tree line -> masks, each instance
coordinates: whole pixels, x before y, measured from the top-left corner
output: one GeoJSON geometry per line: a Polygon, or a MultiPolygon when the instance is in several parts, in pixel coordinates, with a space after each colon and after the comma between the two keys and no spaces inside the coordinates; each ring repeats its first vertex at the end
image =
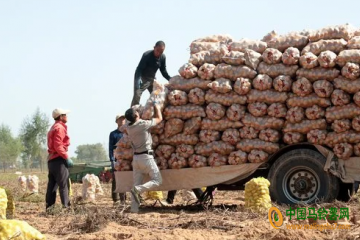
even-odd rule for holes
{"type": "MultiPolygon", "coordinates": [[[[35,168],[43,170],[47,168],[47,159],[48,155],[47,148],[47,133],[51,125],[50,120],[45,113],[41,112],[38,107],[35,112],[30,116],[25,118],[22,122],[18,136],[14,136],[9,126],[3,123],[0,126],[0,167],[5,171],[10,168],[24,168],[28,169],[35,168]]],[[[88,162],[107,161],[107,154],[102,144],[100,142],[95,144],[90,144],[78,145],[75,152],[76,156],[70,158],[76,163],[81,162],[90,163],[88,162]]]]}

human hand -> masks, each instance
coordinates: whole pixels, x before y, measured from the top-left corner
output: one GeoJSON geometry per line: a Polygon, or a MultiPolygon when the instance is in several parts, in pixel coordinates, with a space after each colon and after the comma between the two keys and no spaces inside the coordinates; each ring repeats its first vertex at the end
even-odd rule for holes
{"type": "Polygon", "coordinates": [[[73,161],[70,159],[66,159],[66,164],[67,168],[72,168],[74,165],[73,161]]]}

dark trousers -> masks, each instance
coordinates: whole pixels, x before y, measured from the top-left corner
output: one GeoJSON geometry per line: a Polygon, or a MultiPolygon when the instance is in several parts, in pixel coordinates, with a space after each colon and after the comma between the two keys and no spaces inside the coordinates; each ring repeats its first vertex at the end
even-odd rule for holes
{"type": "Polygon", "coordinates": [[[56,200],[57,189],[59,189],[60,194],[61,202],[64,207],[70,207],[69,196],[69,191],[68,187],[69,181],[68,182],[69,176],[69,172],[64,159],[60,157],[53,159],[48,161],[48,181],[46,197],[46,208],[48,208],[55,204],[56,200]]]}
{"type": "MultiPolygon", "coordinates": [[[[177,190],[171,190],[173,191],[168,191],[168,193],[166,201],[169,203],[173,203],[175,196],[177,192],[177,190]]],[[[203,191],[199,188],[195,188],[197,189],[192,189],[192,190],[196,196],[198,200],[199,199],[200,200],[203,193],[203,191]]]]}
{"type": "Polygon", "coordinates": [[[125,201],[126,199],[126,194],[124,193],[117,193],[113,192],[116,190],[116,184],[115,175],[113,172],[112,177],[112,198],[114,202],[121,200],[119,201],[125,201]]]}
{"type": "Polygon", "coordinates": [[[154,79],[142,79],[142,83],[141,83],[139,88],[138,83],[134,82],[134,93],[131,105],[131,107],[140,103],[141,96],[143,92],[147,89],[149,91],[150,95],[153,90],[153,83],[154,79]]]}

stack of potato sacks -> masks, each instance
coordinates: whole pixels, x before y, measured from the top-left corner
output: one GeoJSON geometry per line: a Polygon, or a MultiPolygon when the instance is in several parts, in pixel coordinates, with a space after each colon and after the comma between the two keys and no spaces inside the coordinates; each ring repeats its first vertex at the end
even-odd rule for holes
{"type": "Polygon", "coordinates": [[[261,40],[242,39],[236,42],[229,35],[215,35],[193,41],[190,46],[191,55],[189,62],[180,67],[179,74],[170,80],[163,114],[165,121],[152,130],[156,158],[161,169],[172,168],[215,166],[229,164],[258,163],[267,161],[269,156],[285,145],[307,142],[331,147],[338,158],[346,159],[352,156],[360,156],[360,66],[360,31],[349,25],[342,25],[311,31],[295,32],[280,36],[273,30],[261,40]]]}

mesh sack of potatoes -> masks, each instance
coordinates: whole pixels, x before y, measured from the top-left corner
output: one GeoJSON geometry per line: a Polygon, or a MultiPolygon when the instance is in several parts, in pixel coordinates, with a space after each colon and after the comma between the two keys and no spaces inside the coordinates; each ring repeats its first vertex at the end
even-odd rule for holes
{"type": "Polygon", "coordinates": [[[245,104],[247,100],[247,97],[245,96],[241,96],[232,91],[226,94],[218,93],[212,90],[210,90],[206,92],[205,96],[205,100],[209,103],[218,103],[225,106],[231,106],[231,105],[236,103],[239,104],[245,104]]]}
{"type": "Polygon", "coordinates": [[[335,61],[337,56],[334,52],[328,51],[324,51],[319,54],[318,59],[319,65],[324,68],[331,68],[335,66],[336,65],[336,61],[335,61]]]}
{"type": "Polygon", "coordinates": [[[39,191],[39,180],[38,176],[34,175],[29,175],[27,178],[27,190],[31,193],[38,193],[39,191]]]}
{"type": "Polygon", "coordinates": [[[258,138],[259,130],[256,130],[256,129],[252,127],[245,126],[239,130],[240,135],[241,139],[254,139],[258,138]]]}
{"type": "Polygon", "coordinates": [[[287,112],[287,108],[286,108],[285,104],[281,103],[274,103],[270,105],[267,110],[267,114],[272,117],[279,118],[287,117],[286,116],[287,112]]]}
{"type": "Polygon", "coordinates": [[[353,95],[353,99],[354,103],[358,106],[360,106],[360,92],[357,92],[357,93],[353,95]]]}
{"type": "Polygon", "coordinates": [[[249,67],[254,70],[256,70],[261,60],[262,55],[259,53],[250,49],[246,49],[245,52],[245,56],[244,54],[245,60],[245,64],[249,67]]]}
{"type": "Polygon", "coordinates": [[[226,111],[226,115],[229,120],[234,121],[240,121],[243,116],[245,116],[246,107],[242,105],[238,104],[232,104],[226,111]]]}
{"type": "Polygon", "coordinates": [[[195,150],[196,154],[199,154],[205,156],[210,156],[210,154],[214,152],[224,155],[228,155],[236,148],[230,144],[226,142],[220,141],[213,141],[215,142],[205,143],[200,143],[195,146],[195,150]]]}
{"type": "Polygon", "coordinates": [[[122,138],[120,138],[120,139],[116,144],[116,146],[118,146],[122,148],[131,148],[132,144],[131,146],[131,141],[128,135],[124,133],[122,138]]]}
{"type": "Polygon", "coordinates": [[[238,121],[232,121],[225,117],[219,120],[213,120],[206,118],[202,119],[201,128],[203,130],[210,130],[223,131],[229,128],[239,128],[244,126],[244,124],[242,122],[238,121]]]}
{"type": "Polygon", "coordinates": [[[178,71],[180,75],[184,78],[188,79],[196,77],[197,75],[198,68],[194,65],[191,63],[186,63],[180,67],[178,71]]]}
{"type": "Polygon", "coordinates": [[[271,154],[277,152],[279,149],[279,144],[270,142],[268,142],[258,139],[244,139],[240,141],[236,146],[237,149],[248,153],[255,149],[256,150],[262,150],[266,152],[271,154]]]}
{"type": "MultiPolygon", "coordinates": [[[[141,116],[144,110],[144,106],[143,106],[139,104],[132,106],[131,108],[135,110],[135,111],[139,113],[140,117],[141,116]]],[[[124,127],[126,126],[124,125],[123,125],[124,127]]],[[[121,129],[120,130],[121,132],[121,129]]]]}
{"type": "Polygon", "coordinates": [[[202,51],[205,51],[214,50],[218,48],[219,48],[220,44],[219,42],[192,42],[190,45],[190,53],[193,54],[198,53],[202,51]]]}
{"type": "Polygon", "coordinates": [[[360,61],[360,50],[356,49],[352,49],[350,50],[344,50],[340,52],[336,60],[336,63],[340,66],[344,66],[347,62],[358,63],[359,65],[360,61]]]}
{"type": "Polygon", "coordinates": [[[176,153],[180,156],[185,158],[189,158],[190,156],[194,154],[194,147],[191,145],[182,144],[176,147],[176,153]]]}
{"type": "Polygon", "coordinates": [[[339,39],[344,38],[342,39],[348,40],[354,35],[355,29],[354,27],[348,24],[344,24],[344,25],[331,26],[312,31],[310,32],[309,37],[310,41],[314,42],[318,41],[322,39],[339,39]]]}
{"type": "Polygon", "coordinates": [[[144,109],[141,115],[141,118],[146,120],[151,119],[154,115],[154,103],[155,101],[159,105],[161,110],[163,110],[165,106],[166,101],[166,97],[168,93],[168,89],[162,84],[155,80],[154,79],[153,86],[153,90],[151,94],[145,105],[144,109]]]}
{"type": "Polygon", "coordinates": [[[279,141],[280,139],[280,132],[276,130],[272,129],[264,129],[260,131],[259,135],[259,139],[268,142],[273,142],[275,143],[279,141]]]}
{"type": "Polygon", "coordinates": [[[233,40],[233,38],[228,34],[218,34],[214,35],[210,35],[205,37],[199,38],[193,41],[194,42],[216,42],[225,43],[232,42],[233,40]]]}
{"type": "Polygon", "coordinates": [[[159,145],[155,151],[156,156],[158,157],[162,157],[166,159],[169,159],[171,155],[171,154],[175,152],[175,147],[174,147],[170,145],[159,145]]]}
{"type": "Polygon", "coordinates": [[[257,40],[253,40],[245,38],[242,39],[238,41],[234,41],[229,44],[229,49],[232,51],[236,51],[245,52],[246,49],[250,49],[259,53],[263,53],[267,47],[267,43],[262,41],[257,40]]]}
{"type": "Polygon", "coordinates": [[[164,133],[165,137],[170,137],[182,132],[184,127],[184,121],[180,119],[176,118],[172,118],[167,121],[166,120],[164,133]]]}
{"type": "Polygon", "coordinates": [[[160,123],[150,128],[150,133],[155,134],[162,134],[164,132],[165,122],[166,121],[161,121],[160,123]]]}
{"type": "Polygon", "coordinates": [[[233,66],[222,63],[217,65],[214,72],[215,72],[215,78],[226,78],[235,81],[236,79],[241,77],[253,79],[256,75],[258,73],[254,70],[253,70],[247,66],[233,66]]]}
{"type": "Polygon", "coordinates": [[[168,160],[163,157],[157,157],[156,156],[155,161],[157,165],[160,170],[164,170],[169,168],[168,161],[168,160]]]}
{"type": "Polygon", "coordinates": [[[331,102],[336,106],[342,106],[346,105],[350,103],[351,99],[350,95],[342,90],[338,89],[335,89],[331,95],[331,102]]]}
{"type": "Polygon", "coordinates": [[[220,44],[220,46],[218,48],[209,50],[207,54],[205,54],[204,58],[206,63],[208,63],[217,64],[222,62],[222,57],[226,55],[229,51],[228,50],[227,45],[223,44],[220,44]]]}
{"type": "Polygon", "coordinates": [[[226,112],[226,111],[225,107],[218,103],[209,103],[206,107],[206,114],[209,119],[214,120],[218,120],[224,117],[226,112]]]}
{"type": "Polygon", "coordinates": [[[26,176],[19,176],[18,179],[18,183],[19,187],[21,190],[21,191],[25,192],[27,187],[26,184],[26,176]]]}
{"type": "Polygon", "coordinates": [[[299,67],[296,65],[290,65],[290,66],[279,63],[280,64],[271,64],[271,65],[264,62],[261,62],[258,67],[258,73],[263,74],[269,75],[270,77],[274,78],[280,75],[294,76],[299,67]]]}
{"type": "Polygon", "coordinates": [[[326,80],[319,80],[313,83],[313,87],[314,91],[317,95],[318,96],[322,98],[329,98],[331,95],[334,89],[333,85],[328,81],[326,80]]]}
{"type": "Polygon", "coordinates": [[[207,160],[207,158],[203,156],[195,154],[194,153],[191,157],[190,155],[188,162],[190,167],[194,168],[205,167],[208,165],[207,160]]]}
{"type": "Polygon", "coordinates": [[[282,58],[282,54],[279,50],[272,48],[268,48],[263,52],[262,57],[263,61],[268,64],[275,64],[280,63],[282,58]]]}
{"type": "Polygon", "coordinates": [[[219,78],[214,81],[208,84],[208,87],[214,91],[220,93],[227,93],[231,91],[232,91],[232,85],[230,80],[228,79],[223,78],[219,78]]]}
{"type": "Polygon", "coordinates": [[[155,134],[151,134],[152,140],[152,149],[156,149],[156,148],[159,144],[159,140],[160,142],[159,137],[159,136],[155,134]]]}
{"type": "Polygon", "coordinates": [[[317,105],[313,105],[312,107],[306,108],[305,113],[306,118],[310,120],[314,120],[322,118],[325,116],[325,110],[317,105]]]}
{"type": "Polygon", "coordinates": [[[291,91],[292,85],[292,81],[291,77],[284,75],[278,75],[273,81],[273,86],[276,91],[281,92],[287,92],[291,91]]]}
{"type": "Polygon", "coordinates": [[[232,152],[231,152],[229,156],[228,157],[228,163],[231,165],[236,165],[243,164],[247,162],[247,158],[248,154],[247,153],[240,150],[232,152]]]}
{"type": "Polygon", "coordinates": [[[116,149],[114,151],[114,155],[117,160],[132,160],[133,156],[133,149],[122,148],[120,147],[116,147],[116,149]]]}
{"type": "Polygon", "coordinates": [[[183,157],[179,156],[179,154],[175,153],[173,153],[168,161],[169,168],[174,169],[179,169],[184,168],[188,166],[188,161],[183,157]]]}
{"type": "Polygon", "coordinates": [[[200,51],[202,52],[195,53],[190,55],[189,62],[189,63],[193,64],[193,65],[198,67],[202,66],[205,62],[205,55],[209,54],[209,51],[200,51]]]}
{"type": "Polygon", "coordinates": [[[252,84],[255,90],[256,89],[262,91],[271,89],[272,87],[272,79],[267,75],[263,74],[259,74],[253,79],[252,84]]]}
{"type": "Polygon", "coordinates": [[[300,57],[299,62],[301,67],[305,69],[311,69],[317,67],[319,65],[318,61],[318,57],[314,54],[310,52],[307,52],[300,57]]]}
{"type": "Polygon", "coordinates": [[[242,120],[243,124],[246,126],[253,127],[259,130],[270,128],[274,129],[279,130],[283,127],[284,123],[284,120],[282,119],[266,116],[264,117],[255,117],[249,114],[246,114],[242,120]]]}
{"type": "Polygon", "coordinates": [[[212,153],[208,158],[208,165],[212,167],[216,167],[220,166],[228,164],[227,163],[227,157],[218,153],[212,153]]]}
{"type": "Polygon", "coordinates": [[[342,66],[341,72],[342,76],[343,76],[351,80],[356,80],[360,75],[360,68],[359,64],[349,62],[345,64],[343,68],[342,66]]]}
{"type": "Polygon", "coordinates": [[[175,76],[170,79],[168,87],[172,89],[180,90],[188,92],[192,89],[197,88],[199,88],[203,90],[208,90],[208,89],[207,85],[211,82],[206,80],[204,80],[197,78],[185,79],[180,76],[175,76]]]}
{"type": "Polygon", "coordinates": [[[206,116],[204,108],[200,106],[191,104],[187,104],[189,105],[177,106],[168,106],[164,109],[163,114],[166,120],[173,118],[188,119],[195,117],[204,117],[206,116]]]}
{"type": "Polygon", "coordinates": [[[354,153],[356,156],[360,156],[360,143],[358,143],[353,146],[354,153]]]}
{"type": "Polygon", "coordinates": [[[339,77],[334,80],[333,83],[335,87],[336,88],[340,89],[348,93],[353,94],[354,94],[360,91],[360,79],[352,80],[347,79],[343,77],[339,77]]]}
{"type": "Polygon", "coordinates": [[[201,117],[197,117],[189,119],[184,123],[183,133],[187,135],[195,134],[196,133],[200,130],[201,126],[201,117]]]}
{"type": "Polygon", "coordinates": [[[349,104],[344,106],[336,106],[327,108],[326,111],[325,116],[328,122],[333,122],[334,120],[345,119],[352,119],[357,116],[360,115],[360,107],[352,103],[349,104]]]}
{"type": "Polygon", "coordinates": [[[0,239],[5,240],[11,240],[9,239],[16,240],[45,240],[46,238],[42,233],[30,225],[25,221],[17,220],[4,219],[0,219],[0,239]]]}
{"type": "Polygon", "coordinates": [[[289,145],[299,143],[304,141],[304,135],[300,133],[294,132],[288,132],[283,135],[283,139],[284,143],[288,144],[289,145]]]}
{"type": "Polygon", "coordinates": [[[201,130],[199,134],[199,138],[201,142],[208,143],[220,140],[220,137],[221,135],[219,131],[211,130],[201,130]]]}
{"type": "Polygon", "coordinates": [[[350,49],[359,49],[360,47],[360,36],[356,36],[352,38],[347,42],[347,48],[350,49]]]}
{"type": "Polygon", "coordinates": [[[360,141],[360,134],[357,132],[349,131],[347,132],[339,133],[331,132],[327,134],[326,143],[327,146],[334,147],[335,144],[342,143],[352,143],[350,144],[359,143],[360,141]]]}
{"type": "Polygon", "coordinates": [[[167,138],[163,135],[160,136],[160,143],[165,144],[167,144],[175,146],[182,144],[195,145],[199,142],[199,139],[197,135],[195,134],[189,135],[181,134],[177,134],[177,135],[167,138]]]}
{"type": "Polygon", "coordinates": [[[170,104],[174,106],[186,105],[188,102],[188,98],[186,92],[179,90],[172,90],[168,95],[168,99],[170,104]]]}
{"type": "Polygon", "coordinates": [[[282,55],[282,62],[286,65],[294,65],[298,63],[299,61],[300,56],[300,52],[297,48],[291,47],[289,48],[287,48],[282,55]]]}
{"type": "Polygon", "coordinates": [[[308,37],[306,36],[301,35],[297,33],[289,33],[291,34],[281,35],[276,35],[272,37],[268,42],[267,40],[268,47],[277,49],[282,52],[287,49],[287,48],[292,47],[300,49],[304,48],[307,44],[308,42],[308,37]]]}
{"type": "Polygon", "coordinates": [[[331,128],[337,133],[345,132],[350,130],[352,126],[351,123],[352,122],[348,119],[342,119],[340,120],[336,120],[331,124],[331,128]]]}
{"type": "Polygon", "coordinates": [[[305,112],[303,108],[299,107],[292,107],[288,109],[286,117],[287,122],[292,123],[298,123],[302,121],[305,117],[305,112]]]}
{"type": "Polygon", "coordinates": [[[295,123],[295,124],[286,122],[283,132],[296,132],[300,133],[305,134],[313,129],[326,130],[327,126],[326,120],[324,119],[320,119],[316,120],[304,120],[299,123],[295,123]]]}
{"type": "Polygon", "coordinates": [[[210,80],[214,79],[214,75],[215,65],[207,63],[204,63],[199,69],[197,73],[200,78],[204,80],[210,80]]]}
{"type": "Polygon", "coordinates": [[[356,116],[358,117],[353,118],[351,123],[352,125],[352,127],[355,131],[360,132],[360,116],[356,116]]]}
{"type": "Polygon", "coordinates": [[[306,54],[307,53],[311,53],[315,55],[319,55],[322,52],[327,51],[331,51],[335,53],[338,53],[345,49],[345,48],[348,43],[348,42],[343,39],[331,39],[327,40],[320,40],[316,42],[312,42],[307,45],[302,51],[302,55],[306,54]]]}
{"type": "Polygon", "coordinates": [[[235,82],[234,86],[234,90],[237,94],[241,95],[245,95],[248,94],[251,89],[251,81],[247,78],[238,78],[235,82]]]}
{"type": "Polygon", "coordinates": [[[333,149],[335,155],[339,158],[345,160],[350,158],[353,154],[353,146],[351,144],[347,143],[338,143],[340,144],[336,144],[333,149]]]}
{"type": "Polygon", "coordinates": [[[302,77],[297,80],[293,82],[292,87],[292,92],[301,97],[307,96],[313,92],[313,87],[311,82],[307,79],[303,77],[302,77]]]}
{"type": "Polygon", "coordinates": [[[254,102],[256,103],[252,103],[248,104],[248,110],[250,114],[256,117],[258,117],[265,116],[267,113],[267,108],[268,108],[266,104],[264,103],[258,102],[254,102]]]}
{"type": "Polygon", "coordinates": [[[294,95],[291,95],[287,101],[287,103],[286,101],[288,107],[299,107],[306,108],[310,107],[314,105],[318,105],[321,107],[328,107],[331,105],[331,101],[327,98],[321,98],[314,93],[303,97],[298,96],[294,95]]]}
{"type": "Polygon", "coordinates": [[[313,82],[319,80],[329,80],[331,81],[338,77],[340,73],[340,71],[336,69],[329,69],[317,67],[317,68],[310,69],[300,68],[296,73],[297,77],[304,77],[313,82]]]}
{"type": "Polygon", "coordinates": [[[265,212],[272,207],[269,191],[270,182],[266,179],[262,177],[257,177],[259,178],[254,178],[245,184],[245,207],[259,212],[265,212]]]}
{"type": "Polygon", "coordinates": [[[223,133],[221,139],[223,141],[231,144],[232,145],[236,145],[237,142],[240,141],[240,135],[239,130],[235,129],[226,129],[223,133]]]}
{"type": "Polygon", "coordinates": [[[285,92],[279,92],[272,90],[259,91],[259,90],[252,89],[247,96],[247,101],[248,103],[259,102],[263,102],[267,104],[278,103],[285,103],[288,98],[288,94],[285,92]]]}
{"type": "Polygon", "coordinates": [[[268,160],[269,154],[264,151],[255,149],[254,150],[250,150],[252,151],[248,154],[248,161],[251,163],[262,163],[267,161],[268,160]]]}
{"type": "Polygon", "coordinates": [[[313,144],[321,145],[325,144],[327,134],[326,130],[323,130],[316,129],[309,131],[307,134],[307,138],[308,142],[312,143],[313,144]]]}
{"type": "Polygon", "coordinates": [[[188,99],[189,103],[195,104],[198,105],[203,105],[205,102],[205,93],[202,89],[198,88],[193,88],[195,89],[191,89],[188,95],[188,99]]]}
{"type": "Polygon", "coordinates": [[[245,54],[243,52],[237,51],[230,51],[222,57],[223,62],[224,62],[231,65],[241,65],[245,64],[245,54]]]}
{"type": "Polygon", "coordinates": [[[125,160],[117,160],[114,165],[115,170],[118,171],[131,171],[132,169],[132,165],[131,161],[125,160]]]}
{"type": "Polygon", "coordinates": [[[269,41],[274,37],[278,35],[276,31],[274,30],[272,30],[272,31],[266,34],[262,39],[262,41],[267,42],[269,41]]]}

